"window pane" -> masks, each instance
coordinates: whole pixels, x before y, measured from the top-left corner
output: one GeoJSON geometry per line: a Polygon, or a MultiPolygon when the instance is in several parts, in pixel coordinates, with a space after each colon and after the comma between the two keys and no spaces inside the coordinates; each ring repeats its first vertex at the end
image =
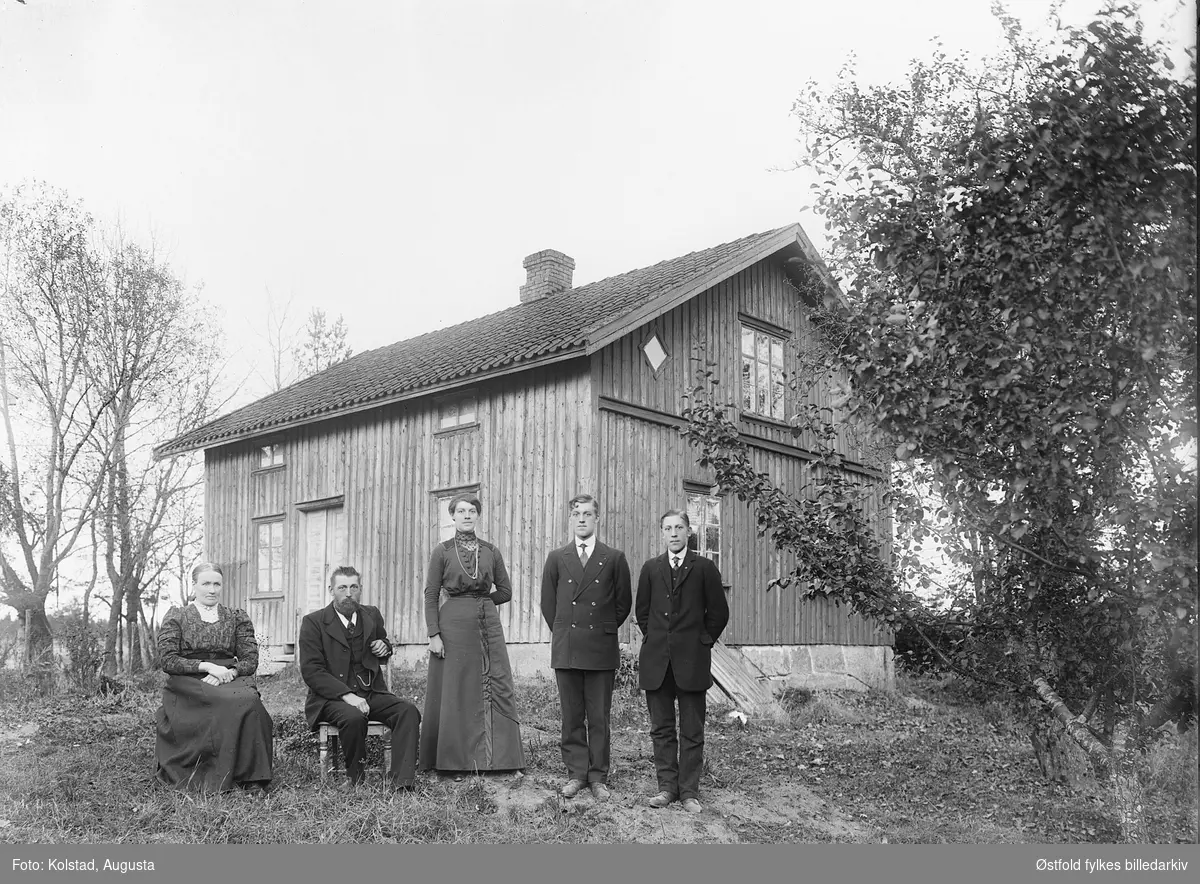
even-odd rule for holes
{"type": "Polygon", "coordinates": [[[273,591],[282,591],[283,583],[283,575],[282,568],[280,568],[271,570],[270,579],[270,589],[273,591]]]}
{"type": "Polygon", "coordinates": [[[754,410],[760,414],[769,414],[767,402],[767,392],[765,378],[760,378],[760,382],[756,387],[756,402],[754,410]]]}
{"type": "Polygon", "coordinates": [[[261,583],[263,574],[269,570],[270,566],[270,551],[268,547],[259,546],[257,553],[257,569],[259,576],[259,582],[261,583]]]}
{"type": "Polygon", "coordinates": [[[648,360],[654,371],[658,371],[667,358],[667,354],[662,344],[657,335],[653,335],[644,345],[643,350],[648,360]]]}
{"type": "Polygon", "coordinates": [[[711,497],[709,500],[709,523],[720,526],[720,497],[711,497]]]}
{"type": "Polygon", "coordinates": [[[710,526],[705,528],[705,549],[709,551],[717,551],[720,547],[720,531],[718,527],[710,526]]]}
{"type": "Polygon", "coordinates": [[[720,566],[720,553],[714,550],[709,557],[714,564],[719,570],[720,566]]]}
{"type": "Polygon", "coordinates": [[[441,405],[440,412],[440,428],[454,427],[458,421],[458,402],[446,402],[441,405]]]}
{"type": "Polygon", "coordinates": [[[752,360],[747,358],[743,358],[742,363],[742,409],[748,411],[753,408],[753,384],[754,364],[752,360]]]}
{"type": "Polygon", "coordinates": [[[768,336],[762,333],[756,333],[755,337],[756,341],[756,357],[758,361],[765,363],[769,362],[769,348],[770,342],[768,336]]]}
{"type": "Polygon", "coordinates": [[[783,368],[783,342],[779,339],[772,338],[771,343],[771,362],[772,366],[781,369],[783,368]]]}
{"type": "Polygon", "coordinates": [[[277,547],[282,549],[283,543],[283,521],[271,523],[270,528],[270,543],[272,547],[277,547]]]}
{"type": "Polygon", "coordinates": [[[273,464],[273,446],[263,446],[261,449],[261,454],[260,465],[265,467],[273,464]]]}
{"type": "Polygon", "coordinates": [[[772,417],[781,420],[785,420],[784,395],[784,386],[783,373],[782,369],[772,369],[772,393],[771,413],[772,417]]]}
{"type": "Polygon", "coordinates": [[[459,408],[458,423],[463,424],[472,422],[476,420],[477,401],[473,396],[462,400],[459,408]]]}
{"type": "Polygon", "coordinates": [[[753,356],[754,352],[754,335],[753,331],[743,326],[741,330],[741,351],[744,355],[753,356]]]}
{"type": "Polygon", "coordinates": [[[703,523],[702,502],[699,495],[689,494],[687,498],[687,512],[691,526],[698,529],[703,523]]]}

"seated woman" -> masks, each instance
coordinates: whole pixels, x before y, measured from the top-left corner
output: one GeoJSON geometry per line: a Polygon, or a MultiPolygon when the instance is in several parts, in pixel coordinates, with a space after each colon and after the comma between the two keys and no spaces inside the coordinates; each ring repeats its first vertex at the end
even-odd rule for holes
{"type": "Polygon", "coordinates": [[[272,720],[262,703],[252,677],[258,665],[258,650],[253,625],[244,611],[218,604],[224,573],[212,563],[200,563],[192,571],[194,602],[182,608],[172,607],[166,615],[157,636],[162,668],[168,677],[163,690],[163,702],[156,714],[156,774],[159,780],[175,788],[203,791],[227,791],[239,786],[265,795],[272,776],[272,720]]]}
{"type": "Polygon", "coordinates": [[[425,710],[421,723],[419,762],[423,770],[472,772],[522,769],[525,765],[510,664],[497,607],[513,597],[510,579],[498,549],[474,534],[481,506],[476,496],[459,495],[451,501],[448,508],[456,529],[455,537],[436,546],[430,558],[425,589],[425,606],[430,652],[425,710]],[[448,596],[439,606],[442,590],[448,596]]]}

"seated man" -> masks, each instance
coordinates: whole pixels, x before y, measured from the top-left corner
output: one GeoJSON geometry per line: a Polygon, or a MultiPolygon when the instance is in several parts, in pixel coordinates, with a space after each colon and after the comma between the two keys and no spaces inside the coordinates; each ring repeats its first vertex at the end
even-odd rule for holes
{"type": "Polygon", "coordinates": [[[360,573],[352,566],[338,566],[330,576],[331,605],[303,617],[299,638],[301,676],[310,689],[304,710],[308,723],[315,730],[322,721],[337,726],[351,783],[357,785],[364,779],[366,733],[368,720],[380,721],[391,729],[391,769],[392,787],[406,791],[414,789],[420,715],[415,705],[390,693],[381,662],[393,653],[378,608],[358,603],[362,592],[360,573]]]}

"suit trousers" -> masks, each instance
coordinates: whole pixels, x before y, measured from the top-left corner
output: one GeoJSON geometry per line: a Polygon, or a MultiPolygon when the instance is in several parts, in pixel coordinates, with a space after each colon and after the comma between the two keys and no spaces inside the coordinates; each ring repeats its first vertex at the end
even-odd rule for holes
{"type": "Polygon", "coordinates": [[[669,664],[659,689],[646,691],[658,786],[660,790],[682,799],[697,798],[703,765],[704,727],[706,708],[706,691],[686,691],[677,688],[671,668],[669,664]],[[678,732],[676,728],[676,701],[678,705],[678,732]]]}
{"type": "Polygon", "coordinates": [[[366,754],[366,737],[368,720],[381,721],[391,729],[391,777],[394,787],[414,786],[419,731],[420,713],[413,703],[389,693],[369,692],[366,697],[370,710],[369,719],[351,705],[341,700],[327,702],[319,718],[337,726],[347,772],[352,783],[363,782],[366,754]]]}
{"type": "Polygon", "coordinates": [[[593,782],[606,783],[610,766],[610,713],[616,670],[555,669],[562,715],[561,747],[563,760],[570,778],[589,783],[593,782]]]}

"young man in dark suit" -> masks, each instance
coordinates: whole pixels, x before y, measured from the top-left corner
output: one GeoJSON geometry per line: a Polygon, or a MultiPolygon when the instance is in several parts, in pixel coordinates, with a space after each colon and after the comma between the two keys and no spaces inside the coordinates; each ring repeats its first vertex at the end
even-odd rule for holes
{"type": "Polygon", "coordinates": [[[650,806],[662,809],[678,798],[687,812],[698,813],[703,809],[697,798],[703,762],[706,692],[711,685],[711,649],[728,623],[729,611],[719,570],[713,562],[689,549],[690,524],[686,512],[672,509],[662,515],[659,526],[667,552],[644,563],[639,577],[635,619],[644,638],[639,660],[640,687],[646,691],[659,792],[647,800],[650,806]],[[679,727],[676,731],[676,702],[679,710],[679,727]]]}
{"type": "Polygon", "coordinates": [[[414,789],[420,715],[415,705],[389,692],[384,669],[392,650],[378,607],[359,604],[362,592],[361,575],[352,566],[338,566],[330,576],[331,605],[303,617],[299,638],[301,676],[310,689],[304,710],[308,723],[314,730],[321,721],[337,725],[350,782],[356,786],[364,780],[366,730],[369,719],[379,721],[391,728],[391,776],[393,789],[410,790],[414,789]]]}
{"type": "Polygon", "coordinates": [[[541,593],[541,611],[552,633],[551,664],[555,671],[562,713],[561,751],[569,778],[561,793],[569,800],[587,786],[596,800],[607,800],[610,794],[607,784],[610,762],[610,713],[615,674],[620,662],[618,631],[632,609],[631,574],[624,553],[600,543],[595,536],[599,518],[597,500],[585,493],[568,502],[573,541],[550,553],[544,566],[541,593]]]}

